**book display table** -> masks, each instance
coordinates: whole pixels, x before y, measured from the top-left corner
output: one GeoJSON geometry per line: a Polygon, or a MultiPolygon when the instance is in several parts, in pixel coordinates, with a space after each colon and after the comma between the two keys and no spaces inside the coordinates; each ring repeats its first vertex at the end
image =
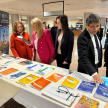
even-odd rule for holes
{"type": "MultiPolygon", "coordinates": [[[[40,63],[32,61],[32,64],[27,64],[23,65],[17,62],[13,59],[1,58],[0,61],[0,107],[1,106],[11,98],[14,98],[15,100],[16,101],[28,108],[74,108],[79,101],[83,95],[95,100],[99,102],[98,108],[104,108],[106,102],[96,98],[94,98],[94,95],[98,87],[98,85],[94,86],[94,88],[92,92],[88,92],[77,89],[83,80],[88,81],[93,83],[93,80],[91,76],[77,72],[72,71],[70,72],[69,70],[54,66],[50,65],[42,64],[40,64],[45,66],[35,68],[33,66],[40,63]],[[62,99],[60,96],[58,99],[55,99],[55,97],[53,97],[54,94],[50,96],[47,96],[47,94],[44,94],[51,85],[54,85],[52,84],[59,86],[57,92],[60,92],[56,94],[54,95],[58,96],[57,94],[62,93],[65,95],[69,93],[71,93],[71,94],[66,101],[67,103],[64,103],[64,104],[61,102],[64,97],[62,95],[62,99]],[[70,99],[73,97],[71,96],[75,97],[74,101],[69,105],[67,105],[69,100],[70,99]],[[48,84],[41,84],[41,80],[40,82],[38,82],[39,78],[43,79],[48,84]],[[14,68],[15,69],[19,71],[10,73],[10,68],[14,68]],[[69,86],[70,83],[74,83],[75,81],[76,81],[77,82],[75,83],[73,88],[69,86]],[[9,60],[13,62],[8,63],[8,65],[1,65],[2,64],[4,64],[9,61],[9,60]],[[32,66],[35,70],[31,71],[26,69],[31,69],[32,66]],[[66,82],[66,78],[69,76],[70,76],[68,80],[67,82],[66,82]],[[4,70],[2,66],[6,66],[7,68],[5,69],[4,70]],[[65,85],[67,83],[69,82],[68,86],[67,88],[65,85]],[[77,95],[72,94],[72,91],[74,94],[74,91],[77,95]],[[42,75],[38,72],[41,72],[42,70],[42,75]],[[50,68],[48,70],[48,67],[52,67],[50,68]],[[52,77],[52,80],[49,80],[49,78],[51,79],[52,77]],[[51,72],[51,68],[53,68],[52,70],[51,72]],[[79,80],[80,81],[77,81],[75,80],[79,80]],[[41,71],[38,70],[42,69],[41,70],[41,71]],[[55,77],[52,76],[56,75],[55,76],[55,77]],[[21,78],[18,77],[22,76],[21,77],[21,78]],[[62,82],[65,81],[65,83],[62,82]],[[36,83],[37,81],[38,83],[38,84],[36,83]],[[62,88],[59,87],[63,86],[62,87],[62,88]],[[60,97],[61,99],[61,100],[59,99],[60,97]],[[40,88],[42,89],[37,89],[40,88]],[[47,72],[46,70],[47,68],[47,72]],[[8,69],[8,73],[7,71],[8,69]]],[[[76,107],[76,108],[80,108],[81,107],[76,107]]]]}

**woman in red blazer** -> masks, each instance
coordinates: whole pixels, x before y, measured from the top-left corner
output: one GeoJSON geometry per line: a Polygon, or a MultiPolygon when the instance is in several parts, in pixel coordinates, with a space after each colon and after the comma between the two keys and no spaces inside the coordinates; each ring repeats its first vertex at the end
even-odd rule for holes
{"type": "Polygon", "coordinates": [[[23,58],[31,60],[32,58],[32,51],[30,47],[29,49],[29,46],[25,43],[27,42],[24,42],[21,38],[23,37],[28,41],[31,43],[30,37],[28,33],[24,32],[25,28],[24,29],[24,24],[20,21],[18,21],[14,23],[13,29],[15,33],[14,32],[11,36],[10,43],[10,48],[13,54],[16,59],[20,59],[20,57],[23,58]]]}
{"type": "Polygon", "coordinates": [[[40,19],[36,18],[34,18],[31,22],[32,27],[33,31],[32,35],[33,37],[33,44],[32,42],[31,46],[33,49],[34,55],[33,60],[39,62],[47,64],[49,64],[54,60],[55,56],[55,52],[53,42],[50,31],[47,29],[43,29],[42,27],[42,23],[40,19]]]}

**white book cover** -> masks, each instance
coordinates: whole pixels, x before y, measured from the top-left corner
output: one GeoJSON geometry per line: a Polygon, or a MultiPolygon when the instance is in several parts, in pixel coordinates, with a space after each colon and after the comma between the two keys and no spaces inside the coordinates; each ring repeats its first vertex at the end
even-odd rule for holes
{"type": "Polygon", "coordinates": [[[37,71],[35,73],[42,75],[46,75],[53,71],[55,68],[49,67],[44,67],[44,68],[37,71]]]}
{"type": "Polygon", "coordinates": [[[44,66],[45,65],[40,64],[37,64],[30,66],[26,68],[27,70],[32,71],[38,70],[40,68],[44,66]]]}
{"type": "Polygon", "coordinates": [[[14,62],[10,60],[4,63],[0,64],[2,66],[7,66],[13,63],[14,62]]]}
{"type": "Polygon", "coordinates": [[[66,86],[65,89],[62,85],[62,87],[59,85],[51,84],[53,85],[51,85],[44,91],[41,93],[61,103],[67,106],[70,106],[73,101],[74,101],[76,97],[74,97],[78,95],[79,94],[73,91],[74,90],[70,90],[67,88],[66,90],[66,86]],[[67,89],[70,91],[68,93],[64,92],[67,91],[67,89]],[[60,86],[60,89],[57,88],[60,86]],[[71,93],[73,96],[70,96],[71,93]],[[70,94],[69,95],[69,93],[70,93],[70,94]]]}

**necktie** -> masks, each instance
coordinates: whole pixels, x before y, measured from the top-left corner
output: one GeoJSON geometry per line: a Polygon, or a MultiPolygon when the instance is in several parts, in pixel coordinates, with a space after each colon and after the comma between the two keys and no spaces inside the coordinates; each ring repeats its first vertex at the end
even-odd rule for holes
{"type": "Polygon", "coordinates": [[[98,53],[98,59],[100,62],[101,56],[101,52],[99,46],[98,39],[97,41],[97,37],[98,36],[94,35],[96,46],[98,53]]]}

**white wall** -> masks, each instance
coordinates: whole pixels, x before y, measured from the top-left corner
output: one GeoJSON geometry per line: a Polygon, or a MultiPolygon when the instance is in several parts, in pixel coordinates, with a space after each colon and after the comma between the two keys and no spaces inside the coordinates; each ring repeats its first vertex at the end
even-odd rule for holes
{"type": "Polygon", "coordinates": [[[78,19],[79,20],[75,19],[77,20],[68,20],[69,28],[72,24],[73,27],[76,27],[76,23],[80,20],[78,19]]]}
{"type": "Polygon", "coordinates": [[[51,28],[52,27],[54,26],[54,20],[46,19],[47,18],[42,18],[42,22],[46,22],[47,27],[49,23],[51,28]]]}

